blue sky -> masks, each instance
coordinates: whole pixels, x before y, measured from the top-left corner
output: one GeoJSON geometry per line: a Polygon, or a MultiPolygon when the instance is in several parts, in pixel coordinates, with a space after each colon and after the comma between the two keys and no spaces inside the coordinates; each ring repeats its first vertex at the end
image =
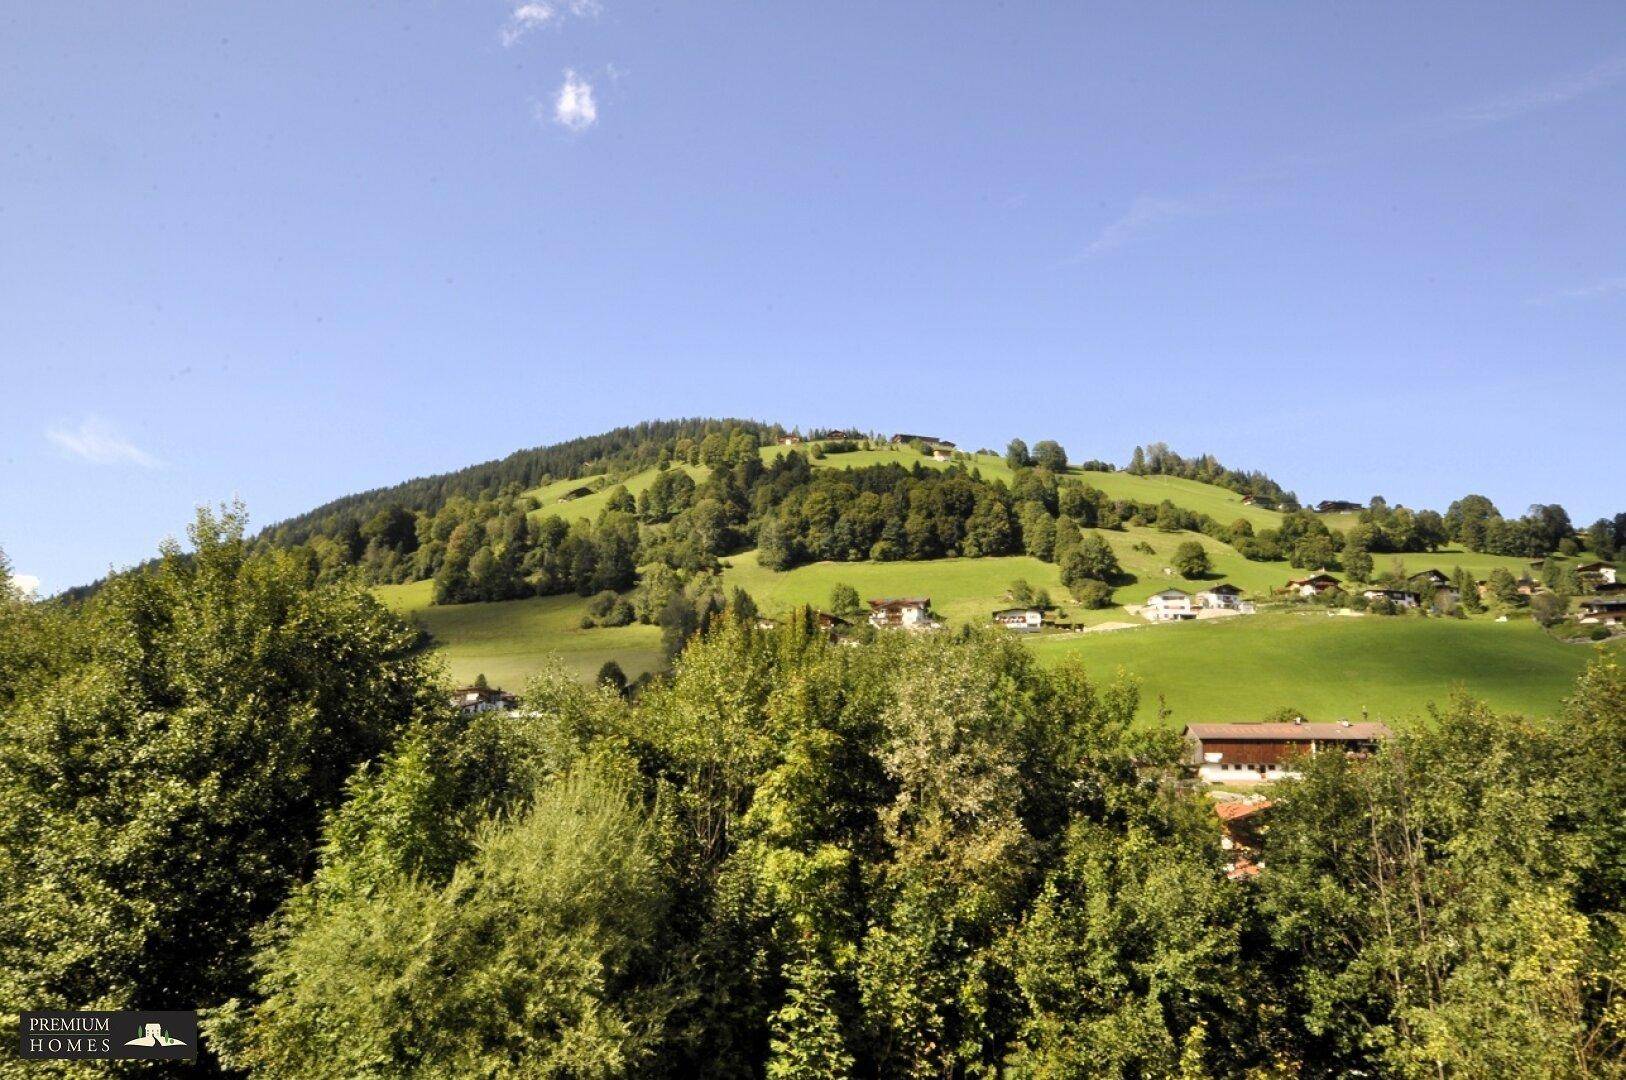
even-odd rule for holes
{"type": "Polygon", "coordinates": [[[1125,460],[1134,443],[1158,440],[1272,474],[1303,495],[1436,505],[1478,490],[1512,513],[1535,501],[1562,501],[1579,521],[1626,510],[1618,426],[1626,305],[1626,22],[1621,5],[1167,5],[1150,12],[1056,4],[634,4],[621,0],[282,3],[10,4],[0,23],[0,388],[0,547],[50,592],[147,556],[201,504],[241,496],[260,525],[341,495],[646,418],[701,414],[936,432],[970,446],[1058,437],[1074,456],[1125,460]]]}

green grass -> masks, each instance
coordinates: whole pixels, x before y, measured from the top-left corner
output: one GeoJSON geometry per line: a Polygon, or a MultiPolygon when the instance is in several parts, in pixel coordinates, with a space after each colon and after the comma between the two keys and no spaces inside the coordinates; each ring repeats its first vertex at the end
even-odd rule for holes
{"type": "Polygon", "coordinates": [[[986,624],[993,610],[1008,606],[1007,589],[1016,579],[1024,579],[1035,588],[1045,588],[1068,610],[1070,618],[1092,617],[1092,622],[1114,617],[1112,612],[1085,612],[1067,604],[1068,597],[1055,566],[1029,556],[901,562],[815,563],[779,573],[759,566],[755,551],[729,557],[724,575],[725,587],[744,587],[765,614],[781,614],[803,603],[827,609],[832,587],[838,583],[852,584],[862,598],[917,596],[931,597],[934,609],[953,626],[986,624]]]}
{"type": "MultiPolygon", "coordinates": [[[[652,485],[660,471],[652,468],[630,476],[620,484],[605,483],[601,489],[589,495],[562,502],[558,501],[561,495],[582,485],[603,480],[603,474],[577,480],[558,481],[530,490],[525,493],[538,499],[542,504],[532,517],[556,516],[566,521],[595,520],[605,507],[612,491],[618,486],[625,486],[629,493],[635,498],[652,485]]],[[[677,465],[672,467],[684,470],[699,483],[709,475],[710,469],[706,466],[677,465]]]]}
{"type": "Polygon", "coordinates": [[[1312,720],[1359,719],[1364,706],[1371,718],[1400,720],[1421,715],[1430,702],[1444,704],[1458,687],[1502,710],[1547,715],[1558,709],[1594,648],[1557,643],[1526,618],[1504,623],[1408,617],[1336,617],[1320,612],[1274,614],[1092,634],[1038,637],[1031,644],[1043,663],[1059,663],[1074,656],[1100,676],[1122,669],[1142,681],[1142,718],[1155,718],[1161,697],[1171,711],[1170,724],[1259,719],[1277,707],[1292,706],[1312,720]]]}
{"type": "Polygon", "coordinates": [[[574,595],[537,598],[507,602],[430,606],[432,582],[422,581],[404,585],[378,586],[374,591],[386,605],[414,619],[431,634],[453,681],[466,682],[483,673],[493,685],[517,691],[529,676],[542,669],[550,655],[558,655],[567,667],[584,679],[591,678],[606,660],[615,659],[631,679],[660,664],[660,629],[636,624],[627,627],[582,629],[579,624],[587,601],[574,595]]]}

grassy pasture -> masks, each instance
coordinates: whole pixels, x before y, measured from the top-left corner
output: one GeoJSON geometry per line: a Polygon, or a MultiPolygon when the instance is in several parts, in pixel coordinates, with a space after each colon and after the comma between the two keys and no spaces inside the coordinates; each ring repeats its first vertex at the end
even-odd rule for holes
{"type": "MultiPolygon", "coordinates": [[[[530,490],[525,493],[539,499],[542,505],[532,513],[533,517],[555,516],[567,521],[588,520],[596,519],[606,506],[610,492],[618,486],[625,486],[629,493],[635,498],[652,485],[660,471],[652,468],[628,477],[621,485],[607,483],[599,490],[589,495],[560,503],[559,496],[581,485],[603,479],[603,474],[580,480],[560,481],[530,490]]],[[[710,469],[706,466],[674,465],[701,483],[709,474],[710,469]]]]}
{"type": "Polygon", "coordinates": [[[389,607],[416,620],[431,634],[453,680],[464,683],[484,672],[491,684],[518,691],[526,678],[542,668],[549,654],[557,654],[571,670],[584,679],[592,677],[606,660],[615,659],[631,678],[657,666],[660,660],[660,629],[636,624],[625,627],[582,629],[579,624],[587,602],[574,594],[503,602],[431,606],[432,582],[422,581],[409,584],[377,587],[374,592],[389,607]]]}
{"type": "Polygon", "coordinates": [[[1338,617],[1319,612],[1293,612],[1088,634],[1037,637],[1031,643],[1042,663],[1058,663],[1074,657],[1100,677],[1121,669],[1140,679],[1142,687],[1142,719],[1156,719],[1160,695],[1171,712],[1168,723],[1257,720],[1278,707],[1291,706],[1313,720],[1359,719],[1364,706],[1371,718],[1401,720],[1422,715],[1430,702],[1443,704],[1460,688],[1502,710],[1545,716],[1557,710],[1594,648],[1557,643],[1526,618],[1504,623],[1409,617],[1338,617]]]}

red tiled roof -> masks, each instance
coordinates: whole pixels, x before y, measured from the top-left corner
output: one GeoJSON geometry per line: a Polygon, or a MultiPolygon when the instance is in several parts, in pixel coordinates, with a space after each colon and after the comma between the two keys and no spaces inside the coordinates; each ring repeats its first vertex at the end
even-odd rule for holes
{"type": "Polygon", "coordinates": [[[1270,808],[1274,804],[1269,800],[1256,801],[1242,800],[1229,800],[1215,803],[1214,810],[1217,816],[1224,821],[1231,821],[1243,818],[1270,808]]]}

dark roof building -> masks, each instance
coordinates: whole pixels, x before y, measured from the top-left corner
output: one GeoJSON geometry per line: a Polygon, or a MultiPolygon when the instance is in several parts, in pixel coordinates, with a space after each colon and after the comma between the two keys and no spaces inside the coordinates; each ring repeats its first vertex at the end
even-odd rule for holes
{"type": "Polygon", "coordinates": [[[1207,723],[1187,725],[1183,734],[1191,748],[1191,761],[1202,778],[1211,782],[1245,782],[1274,779],[1293,774],[1292,763],[1300,757],[1331,751],[1365,753],[1371,751],[1391,733],[1384,723],[1346,721],[1314,723],[1299,720],[1285,723],[1207,723]]]}

